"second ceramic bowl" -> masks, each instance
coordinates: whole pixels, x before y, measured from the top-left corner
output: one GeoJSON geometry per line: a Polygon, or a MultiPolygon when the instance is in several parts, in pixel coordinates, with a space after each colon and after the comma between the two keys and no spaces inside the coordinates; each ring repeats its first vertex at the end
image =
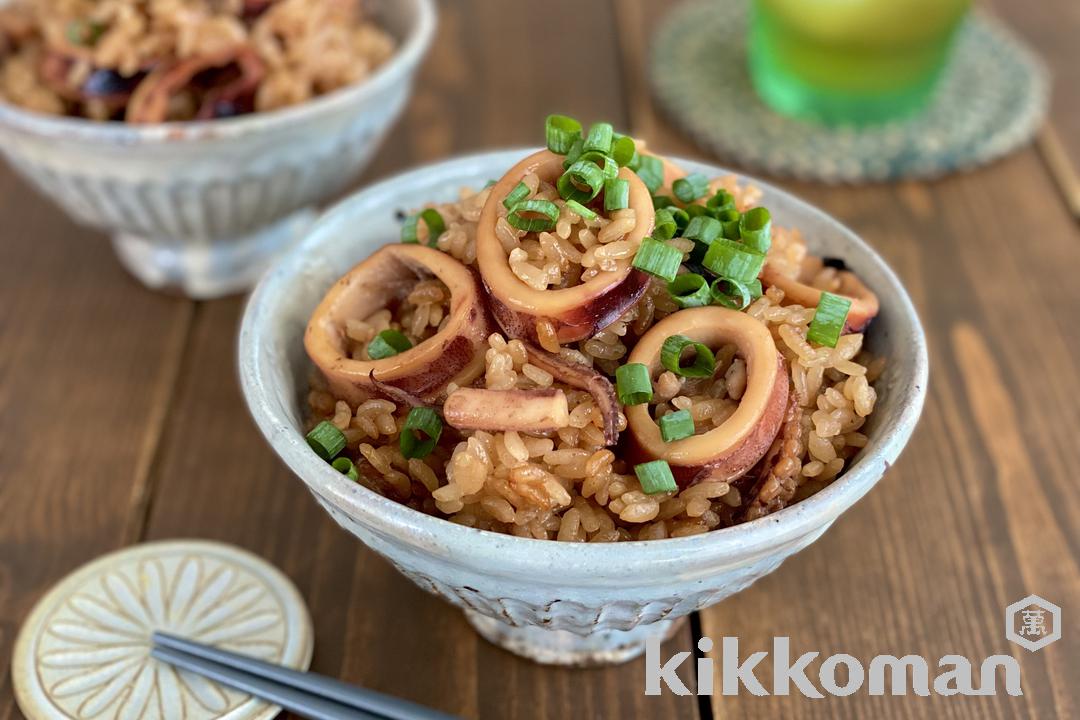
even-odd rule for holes
{"type": "MultiPolygon", "coordinates": [[[[814,253],[842,258],[879,296],[882,310],[868,331],[867,348],[888,358],[887,369],[875,385],[880,397],[866,429],[870,442],[837,481],[810,498],[762,519],[692,537],[611,544],[581,544],[521,538],[468,528],[412,510],[348,480],[311,452],[304,439],[305,397],[312,366],[304,352],[303,336],[308,317],[324,293],[344,272],[384,244],[397,241],[400,225],[394,211],[456,198],[459,186],[481,187],[490,178],[497,178],[529,151],[521,150],[472,156],[424,167],[372,186],[335,207],[262,280],[247,305],[239,341],[240,377],[248,406],[268,442],[336,521],[419,585],[464,609],[471,623],[486,638],[514,652],[544,663],[587,664],[624,661],[642,652],[647,638],[671,633],[678,618],[722,600],[776,569],[786,558],[818,539],[838,516],[873,488],[904,447],[922,410],[928,373],[926,345],[921,325],[904,287],[882,259],[851,231],[822,212],[780,190],[756,181],[777,225],[800,227],[814,253]]],[[[676,160],[684,169],[714,177],[728,172],[699,162],[676,160]]]]}
{"type": "Polygon", "coordinates": [[[109,233],[120,259],[131,272],[150,287],[175,290],[203,299],[250,288],[275,255],[300,237],[315,216],[311,207],[340,193],[365,168],[410,95],[414,74],[434,34],[436,20],[433,0],[398,0],[381,4],[380,23],[399,41],[395,54],[366,81],[293,107],[221,120],[141,126],[42,115],[0,102],[0,150],[17,170],[79,222],[109,233]]]}

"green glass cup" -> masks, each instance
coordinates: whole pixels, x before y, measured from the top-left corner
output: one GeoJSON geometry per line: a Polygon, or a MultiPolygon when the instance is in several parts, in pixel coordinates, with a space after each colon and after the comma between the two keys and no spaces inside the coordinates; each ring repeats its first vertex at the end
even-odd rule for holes
{"type": "Polygon", "coordinates": [[[911,115],[926,105],[946,63],[953,38],[970,5],[970,0],[753,0],[749,46],[750,76],[758,95],[779,113],[832,125],[865,125],[881,123],[911,115]]]}

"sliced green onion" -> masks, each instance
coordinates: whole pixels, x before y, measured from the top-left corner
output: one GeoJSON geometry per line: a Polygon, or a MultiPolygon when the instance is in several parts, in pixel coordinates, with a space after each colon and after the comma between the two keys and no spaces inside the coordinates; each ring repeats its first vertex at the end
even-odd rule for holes
{"type": "Polygon", "coordinates": [[[352,460],[347,457],[337,457],[331,464],[333,468],[342,474],[347,476],[350,480],[357,481],[359,480],[358,472],[352,460]]]}
{"type": "Polygon", "coordinates": [[[617,178],[606,181],[604,191],[604,209],[609,212],[628,208],[629,202],[629,181],[624,179],[617,178]]]}
{"type": "Polygon", "coordinates": [[[631,137],[618,134],[615,134],[612,141],[610,155],[620,167],[629,166],[633,161],[636,154],[636,145],[631,137]]]}
{"type": "Polygon", "coordinates": [[[564,169],[568,168],[578,161],[584,151],[584,138],[578,137],[566,155],[563,165],[564,169]]]}
{"type": "Polygon", "coordinates": [[[545,123],[545,134],[548,149],[552,152],[561,155],[566,155],[581,136],[582,125],[578,121],[567,116],[552,114],[547,117],[545,123]]]}
{"type": "Polygon", "coordinates": [[[683,335],[674,335],[667,338],[664,342],[661,349],[661,364],[668,370],[680,376],[687,377],[711,377],[715,370],[715,358],[713,352],[706,346],[683,335]],[[689,348],[695,350],[695,357],[693,363],[688,366],[682,366],[681,361],[683,352],[689,348]]]}
{"type": "Polygon", "coordinates": [[[73,45],[84,46],[95,46],[108,27],[104,24],[98,22],[79,19],[74,19],[67,24],[66,29],[66,37],[73,45]]]}
{"type": "Polygon", "coordinates": [[[578,161],[589,161],[601,168],[605,180],[609,179],[613,179],[618,176],[619,168],[618,164],[608,155],[595,151],[589,151],[582,154],[578,161]]]}
{"type": "Polygon", "coordinates": [[[663,493],[676,492],[678,488],[669,465],[665,460],[656,460],[636,465],[634,470],[644,493],[650,495],[663,493]]]}
{"type": "Polygon", "coordinates": [[[369,343],[367,347],[367,353],[370,359],[378,360],[394,356],[411,348],[412,344],[404,334],[396,330],[388,329],[380,332],[369,343]]]}
{"type": "Polygon", "coordinates": [[[728,209],[720,211],[716,214],[716,218],[720,221],[723,227],[723,236],[728,239],[737,240],[740,238],[740,221],[741,215],[736,209],[728,209]]]}
{"type": "Polygon", "coordinates": [[[568,209],[578,215],[584,220],[588,222],[595,221],[598,217],[597,213],[589,208],[574,200],[568,200],[564,203],[568,209]]]}
{"type": "Polygon", "coordinates": [[[724,189],[720,189],[706,202],[706,206],[714,211],[718,212],[730,209],[735,210],[736,204],[733,195],[724,189]]]}
{"type": "Polygon", "coordinates": [[[658,158],[654,156],[642,155],[636,172],[639,177],[653,195],[663,184],[663,177],[664,175],[662,161],[658,158]]]}
{"type": "Polygon", "coordinates": [[[612,125],[608,123],[595,123],[590,127],[585,139],[583,149],[586,152],[596,151],[605,154],[610,154],[614,134],[612,125]]]}
{"type": "Polygon", "coordinates": [[[558,180],[556,184],[561,197],[565,200],[576,200],[580,202],[587,202],[593,199],[603,187],[605,179],[603,171],[594,163],[580,159],[572,165],[567,170],[558,180]]]}
{"type": "Polygon", "coordinates": [[[740,236],[744,244],[762,253],[767,252],[771,245],[771,214],[765,207],[755,207],[742,214],[739,223],[740,236]]]}
{"type": "Polygon", "coordinates": [[[677,234],[681,234],[681,231],[684,231],[691,219],[689,214],[682,208],[673,207],[668,209],[676,223],[678,230],[677,234]]]}
{"type": "Polygon", "coordinates": [[[852,302],[849,298],[822,291],[816,311],[807,333],[807,340],[823,346],[835,347],[844,327],[852,302]]]}
{"type": "Polygon", "coordinates": [[[681,308],[700,307],[710,304],[710,290],[708,282],[701,275],[694,273],[685,273],[679,275],[668,284],[668,291],[675,303],[681,308]]]}
{"type": "Polygon", "coordinates": [[[414,407],[409,412],[400,435],[399,445],[402,453],[406,458],[424,458],[434,449],[441,435],[443,422],[435,410],[425,407],[414,407]]]}
{"type": "Polygon", "coordinates": [[[509,209],[519,202],[529,197],[529,186],[525,185],[525,182],[519,182],[502,200],[502,206],[509,209]]]}
{"type": "Polygon", "coordinates": [[[522,200],[513,206],[507,216],[507,221],[515,228],[529,232],[535,232],[548,231],[554,229],[560,213],[558,206],[551,201],[540,199],[522,200]]]}
{"type": "Polygon", "coordinates": [[[619,402],[625,406],[637,405],[650,402],[653,394],[650,372],[647,366],[641,363],[630,363],[617,367],[616,372],[616,388],[619,402]]]}
{"type": "Polygon", "coordinates": [[[750,283],[747,283],[746,286],[750,293],[752,299],[757,299],[763,296],[763,291],[760,279],[756,279],[750,283]]]}
{"type": "Polygon", "coordinates": [[[659,419],[658,423],[664,442],[672,442],[692,436],[695,432],[695,426],[691,413],[687,409],[683,409],[666,414],[659,419]]]}
{"type": "Polygon", "coordinates": [[[690,218],[701,216],[712,216],[712,212],[705,206],[697,204],[690,204],[685,207],[684,210],[690,218]]]}
{"type": "Polygon", "coordinates": [[[446,229],[445,223],[440,213],[431,207],[408,217],[402,225],[401,238],[401,243],[419,243],[418,230],[418,223],[423,221],[428,231],[428,245],[434,247],[439,237],[446,229]]]}
{"type": "Polygon", "coordinates": [[[664,243],[652,238],[644,238],[633,260],[633,267],[666,280],[671,281],[675,279],[682,261],[682,252],[664,243]]]}
{"type": "Polygon", "coordinates": [[[698,241],[706,245],[710,244],[721,236],[723,227],[719,221],[706,215],[699,215],[690,219],[683,233],[683,237],[698,241]]]}
{"type": "Polygon", "coordinates": [[[765,255],[734,241],[723,239],[714,241],[709,247],[702,262],[708,270],[718,276],[745,283],[751,282],[757,278],[765,261],[765,255]]]}
{"type": "Polygon", "coordinates": [[[750,304],[752,297],[748,284],[722,277],[714,281],[710,290],[711,298],[714,303],[733,310],[743,310],[750,304]]]}
{"type": "Polygon", "coordinates": [[[662,195],[655,195],[653,198],[653,207],[657,210],[671,207],[675,205],[675,201],[670,196],[662,195]]]}
{"type": "Polygon", "coordinates": [[[672,185],[673,194],[684,204],[689,204],[702,197],[708,193],[708,178],[704,175],[699,173],[695,173],[675,180],[672,185]]]}
{"type": "Polygon", "coordinates": [[[654,227],[652,235],[657,240],[665,241],[674,237],[677,230],[677,225],[671,212],[667,209],[662,209],[655,210],[654,219],[654,227]]]}
{"type": "Polygon", "coordinates": [[[346,439],[343,433],[332,422],[324,420],[314,427],[305,437],[308,444],[319,457],[328,462],[338,455],[346,446],[346,439]]]}
{"type": "Polygon", "coordinates": [[[503,202],[504,207],[508,209],[512,208],[516,203],[528,197],[530,193],[528,186],[527,187],[523,181],[518,183],[504,199],[503,202]]]}

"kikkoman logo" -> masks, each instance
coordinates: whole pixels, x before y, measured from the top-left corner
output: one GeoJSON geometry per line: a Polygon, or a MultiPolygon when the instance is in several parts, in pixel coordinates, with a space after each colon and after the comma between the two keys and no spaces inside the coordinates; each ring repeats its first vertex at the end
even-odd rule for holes
{"type": "MultiPolygon", "coordinates": [[[[991,655],[977,664],[963,655],[945,654],[933,664],[921,655],[909,654],[898,657],[890,654],[877,655],[867,663],[849,654],[840,653],[824,657],[817,669],[816,684],[809,669],[822,653],[816,651],[803,653],[792,661],[789,637],[773,637],[771,678],[759,676],[756,671],[769,652],[760,651],[741,657],[738,637],[722,637],[719,654],[720,672],[716,674],[713,657],[699,657],[697,661],[698,695],[715,694],[715,679],[719,677],[721,695],[736,695],[744,691],[759,696],[792,694],[792,688],[808,698],[852,695],[865,688],[868,695],[997,695],[1001,679],[1004,692],[1012,696],[1022,696],[1020,665],[1012,655],[991,655]]],[[[1033,594],[1006,609],[1006,638],[1032,651],[1040,649],[1061,637],[1060,608],[1033,594]]],[[[691,655],[690,651],[679,652],[663,663],[659,638],[651,638],[646,645],[646,695],[660,695],[664,687],[678,695],[691,695],[691,691],[678,675],[677,670],[691,655]]],[[[697,645],[702,654],[712,653],[715,645],[710,637],[701,637],[697,645]]]]}

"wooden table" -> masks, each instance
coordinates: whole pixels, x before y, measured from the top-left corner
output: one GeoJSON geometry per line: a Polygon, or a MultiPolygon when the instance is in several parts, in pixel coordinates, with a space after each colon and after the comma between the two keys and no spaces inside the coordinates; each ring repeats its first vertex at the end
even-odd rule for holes
{"type": "MultiPolygon", "coordinates": [[[[668,644],[664,655],[691,648],[697,634],[739,636],[744,655],[771,646],[772,636],[790,636],[794,651],[844,652],[866,659],[880,653],[1015,655],[1022,665],[1024,697],[852,697],[813,701],[800,697],[644,697],[644,661],[598,670],[552,669],[529,664],[478,639],[457,611],[419,590],[335,525],[271,452],[250,421],[237,386],[234,349],[242,298],[197,302],[148,292],[122,271],[102,236],[76,226],[4,168],[0,175],[0,718],[17,716],[7,668],[16,631],[35,600],[60,577],[99,554],[131,543],[170,537],[206,537],[234,543],[268,558],[292,577],[310,605],[317,631],[315,670],[473,718],[724,717],[1080,717],[1080,506],[1076,470],[1080,465],[1080,321],[1080,232],[1067,204],[1080,157],[1079,2],[1004,3],[997,6],[1048,59],[1058,78],[1051,124],[1036,144],[986,168],[936,181],[843,188],[780,182],[838,217],[877,247],[907,283],[931,336],[932,382],[922,422],[903,458],[871,495],[839,520],[823,539],[745,592],[701,614],[668,644]],[[1003,638],[1004,607],[1030,593],[1040,594],[1064,608],[1065,639],[1031,654],[1003,638]]],[[[455,153],[537,142],[544,113],[557,110],[630,129],[661,150],[700,155],[657,116],[642,75],[649,34],[666,3],[656,1],[510,3],[457,0],[443,3],[440,30],[409,108],[364,181],[455,153]]]]}

